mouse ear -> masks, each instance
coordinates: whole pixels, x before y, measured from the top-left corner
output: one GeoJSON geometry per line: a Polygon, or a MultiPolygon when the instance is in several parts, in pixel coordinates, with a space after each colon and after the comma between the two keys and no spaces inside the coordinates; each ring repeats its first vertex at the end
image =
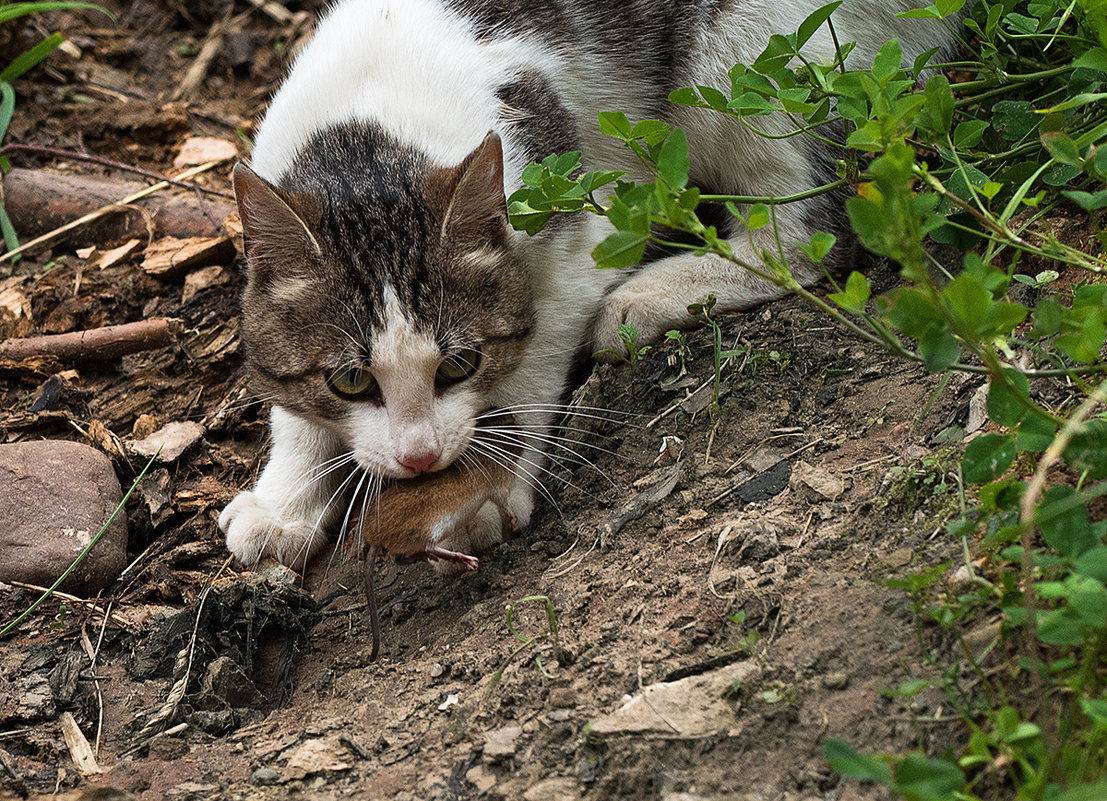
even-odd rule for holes
{"type": "Polygon", "coordinates": [[[251,277],[263,285],[269,284],[288,272],[302,273],[307,264],[321,256],[321,249],[308,224],[307,219],[317,220],[321,210],[317,199],[308,195],[285,192],[272,185],[240,161],[235,167],[233,173],[233,184],[244,236],[244,246],[251,277]]]}
{"type": "Polygon", "coordinates": [[[443,218],[442,231],[445,236],[485,240],[503,237],[507,231],[507,210],[504,186],[504,171],[502,141],[497,133],[489,132],[479,146],[458,165],[447,171],[453,175],[440,175],[439,180],[446,184],[441,188],[448,188],[450,177],[455,181],[443,218]]]}

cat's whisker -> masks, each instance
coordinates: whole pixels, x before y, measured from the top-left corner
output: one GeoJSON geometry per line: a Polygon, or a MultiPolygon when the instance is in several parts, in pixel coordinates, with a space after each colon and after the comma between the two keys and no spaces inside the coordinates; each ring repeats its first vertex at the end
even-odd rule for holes
{"type": "MultiPolygon", "coordinates": [[[[470,447],[524,482],[532,489],[546,498],[561,515],[560,507],[555,498],[547,487],[527,470],[519,468],[518,462],[514,454],[507,450],[491,443],[471,440],[470,447]]],[[[537,469],[542,467],[533,462],[537,469]]]]}
{"type": "Polygon", "coordinates": [[[563,443],[568,443],[613,456],[618,456],[615,451],[596,445],[584,440],[561,436],[544,429],[538,430],[519,428],[479,427],[474,431],[483,431],[505,435],[513,435],[543,442],[568,451],[584,459],[582,454],[577,453],[563,443]]]}
{"type": "MultiPolygon", "coordinates": [[[[572,458],[546,452],[546,457],[557,464],[561,469],[566,469],[566,463],[592,469],[614,486],[615,482],[600,468],[596,464],[580,453],[554,439],[530,432],[511,430],[484,429],[478,429],[478,432],[488,433],[496,438],[497,442],[507,444],[523,444],[523,439],[527,438],[550,446],[566,453],[572,458]]],[[[613,453],[605,449],[596,448],[606,453],[613,453]]]]}
{"type": "MultiPolygon", "coordinates": [[[[541,462],[530,459],[523,455],[517,457],[508,449],[496,443],[475,438],[470,441],[470,446],[490,456],[490,450],[511,459],[516,468],[521,463],[532,467],[536,473],[543,474],[565,486],[575,489],[591,497],[596,498],[592,493],[546,467],[541,462]]],[[[531,475],[530,471],[524,468],[523,472],[535,482],[532,486],[541,491],[544,496],[557,506],[550,491],[546,488],[537,475],[531,475]]],[[[524,477],[514,466],[511,471],[520,478],[524,477]]],[[[529,452],[536,452],[530,448],[529,452]]]]}
{"type": "MultiPolygon", "coordinates": [[[[523,414],[547,414],[557,416],[567,416],[593,420],[634,427],[641,427],[622,419],[587,413],[587,409],[582,412],[573,407],[563,407],[555,405],[548,406],[528,406],[520,408],[510,407],[498,408],[476,418],[483,419],[490,417],[501,416],[506,413],[516,416],[523,414]]],[[[603,411],[613,414],[625,415],[625,417],[642,417],[642,415],[620,412],[613,410],[600,409],[596,411],[603,411]]]]}

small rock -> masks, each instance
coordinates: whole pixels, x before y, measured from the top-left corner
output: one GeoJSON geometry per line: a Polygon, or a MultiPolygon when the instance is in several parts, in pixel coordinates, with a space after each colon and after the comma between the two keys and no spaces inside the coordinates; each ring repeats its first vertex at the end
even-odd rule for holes
{"type": "Polygon", "coordinates": [[[188,717],[189,723],[203,731],[216,735],[226,734],[237,727],[237,720],[233,710],[227,709],[223,710],[196,710],[188,717]]]}
{"type": "Polygon", "coordinates": [[[598,735],[656,732],[670,736],[693,737],[729,731],[737,726],[732,706],[726,697],[736,685],[748,684],[760,673],[756,663],[744,661],[710,672],[675,681],[655,684],[646,687],[617,710],[594,721],[591,730],[598,735]]]}
{"type": "Polygon", "coordinates": [[[964,647],[967,646],[974,660],[978,665],[984,663],[1000,636],[1002,623],[998,620],[979,625],[964,633],[964,646],[960,642],[954,644],[953,655],[955,660],[964,659],[964,647]]]}
{"type": "Polygon", "coordinates": [[[291,780],[303,779],[313,774],[348,770],[351,766],[346,760],[347,750],[337,737],[311,740],[304,742],[293,751],[289,757],[284,778],[291,780]]]}
{"type": "Polygon", "coordinates": [[[488,771],[482,765],[478,765],[466,772],[466,779],[477,788],[479,792],[483,793],[493,788],[497,782],[496,776],[488,771]]]}
{"type": "Polygon", "coordinates": [[[247,677],[238,664],[228,657],[219,657],[210,663],[201,683],[201,688],[232,707],[242,707],[253,708],[261,706],[266,703],[266,699],[257,689],[253,682],[247,677]]]}
{"type": "Polygon", "coordinates": [[[895,550],[880,560],[880,564],[885,567],[892,569],[899,569],[908,566],[912,560],[913,556],[913,551],[909,548],[901,548],[895,550]]]}
{"type": "Polygon", "coordinates": [[[515,754],[517,742],[522,733],[521,727],[515,726],[508,726],[489,733],[485,741],[483,752],[486,759],[494,760],[509,757],[515,754]]]}
{"type": "Polygon", "coordinates": [[[574,801],[581,797],[581,789],[577,779],[569,777],[554,777],[540,781],[526,790],[523,797],[526,801],[574,801]]]}
{"type": "Polygon", "coordinates": [[[546,716],[549,721],[554,722],[563,722],[572,719],[572,712],[568,709],[556,709],[549,712],[546,716]]]}
{"type": "MultiPolygon", "coordinates": [[[[49,586],[66,570],[101,528],[122,499],[122,492],[110,460],[102,453],[82,443],[58,440],[46,440],[0,445],[0,575],[0,582],[18,581],[49,586]]],[[[86,597],[114,582],[126,564],[127,530],[126,515],[118,514],[99,541],[62,586],[63,590],[86,597]]]]}
{"type": "Polygon", "coordinates": [[[849,677],[846,673],[840,672],[836,672],[825,675],[822,681],[824,688],[831,690],[845,690],[849,683],[849,677]]]}
{"type": "Polygon", "coordinates": [[[575,691],[570,688],[553,688],[549,694],[549,705],[555,708],[562,709],[566,709],[575,707],[577,703],[577,696],[575,691]]]}
{"type": "Polygon", "coordinates": [[[275,585],[292,585],[299,581],[298,575],[287,566],[274,562],[258,567],[255,572],[263,577],[269,582],[275,585]]]}
{"type": "Polygon", "coordinates": [[[140,456],[146,458],[157,456],[157,462],[164,464],[173,464],[188,450],[200,442],[206,432],[202,425],[193,421],[182,422],[172,422],[141,440],[128,443],[128,449],[140,456]]]}
{"type": "Polygon", "coordinates": [[[970,435],[981,429],[988,420],[987,405],[987,397],[989,384],[985,382],[975,391],[969,402],[967,420],[965,428],[966,435],[970,435]]]}
{"type": "Polygon", "coordinates": [[[149,752],[150,756],[166,761],[173,761],[181,758],[189,752],[190,748],[187,742],[178,736],[168,736],[163,734],[154,737],[149,746],[149,752]]]}
{"type": "Polygon", "coordinates": [[[842,495],[846,488],[844,480],[839,476],[833,474],[824,468],[811,465],[803,461],[798,461],[794,465],[790,482],[790,486],[793,491],[810,502],[833,501],[842,495]]]}
{"type": "Polygon", "coordinates": [[[270,767],[260,767],[253,772],[249,778],[249,783],[256,786],[272,786],[280,783],[280,774],[274,769],[270,767]]]}
{"type": "Polygon", "coordinates": [[[435,662],[431,667],[429,671],[431,678],[438,678],[444,675],[445,669],[442,664],[435,662]]]}
{"type": "Polygon", "coordinates": [[[197,782],[184,782],[166,791],[165,797],[177,801],[206,801],[214,796],[219,789],[217,785],[197,782]]]}

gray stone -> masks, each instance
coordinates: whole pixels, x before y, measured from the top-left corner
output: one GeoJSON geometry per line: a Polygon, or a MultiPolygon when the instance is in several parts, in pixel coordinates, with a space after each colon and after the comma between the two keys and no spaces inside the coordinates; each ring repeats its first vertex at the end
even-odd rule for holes
{"type": "Polygon", "coordinates": [[[188,743],[180,737],[162,734],[153,738],[149,746],[149,756],[166,761],[173,761],[181,758],[189,752],[190,748],[188,743]]]}
{"type": "Polygon", "coordinates": [[[228,657],[219,657],[210,663],[201,683],[202,690],[209,693],[233,707],[255,708],[261,706],[267,701],[237,663],[228,657]]]}
{"type": "Polygon", "coordinates": [[[281,779],[280,774],[274,769],[270,767],[260,767],[252,773],[249,779],[249,783],[256,786],[271,786],[280,783],[281,779]]]}
{"type": "Polygon", "coordinates": [[[839,476],[833,474],[824,468],[811,465],[803,461],[799,461],[794,465],[790,483],[791,489],[808,502],[833,501],[840,497],[845,491],[846,487],[844,480],[839,476]]]}
{"type": "Polygon", "coordinates": [[[486,759],[494,760],[512,756],[515,752],[518,740],[522,733],[521,727],[515,726],[507,726],[489,733],[484,744],[483,754],[486,759]]]}
{"type": "Polygon", "coordinates": [[[525,801],[573,801],[581,797],[581,789],[577,779],[570,777],[554,777],[542,780],[528,788],[523,795],[525,801]]]}
{"type": "MultiPolygon", "coordinates": [[[[49,586],[63,573],[103,526],[123,497],[111,461],[102,453],[81,443],[59,440],[40,441],[0,445],[0,554],[0,581],[14,581],[49,586]]],[[[79,595],[91,595],[115,581],[126,564],[127,530],[126,515],[121,512],[62,586],[62,590],[79,595]]]]}
{"type": "Polygon", "coordinates": [[[609,735],[648,733],[681,737],[700,736],[740,729],[732,704],[727,699],[734,687],[750,683],[760,672],[756,664],[748,661],[733,664],[712,672],[697,675],[671,682],[649,685],[613,712],[594,721],[591,730],[594,734],[609,735]]]}

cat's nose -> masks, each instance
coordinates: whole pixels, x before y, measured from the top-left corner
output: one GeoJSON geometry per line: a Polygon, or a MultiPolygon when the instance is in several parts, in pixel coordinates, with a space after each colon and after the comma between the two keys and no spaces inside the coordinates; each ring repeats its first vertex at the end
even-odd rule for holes
{"type": "Polygon", "coordinates": [[[437,450],[431,449],[430,450],[416,451],[400,453],[396,455],[397,461],[403,466],[415,472],[426,472],[438,459],[441,453],[437,450]]]}

